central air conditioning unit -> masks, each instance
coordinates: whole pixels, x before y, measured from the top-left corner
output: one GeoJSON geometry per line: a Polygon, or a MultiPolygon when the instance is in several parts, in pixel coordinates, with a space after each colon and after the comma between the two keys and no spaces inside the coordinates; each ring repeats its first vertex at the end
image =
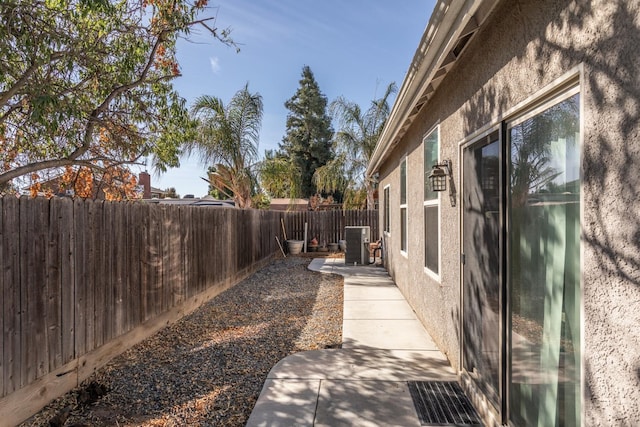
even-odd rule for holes
{"type": "Polygon", "coordinates": [[[345,265],[369,265],[369,253],[370,231],[370,226],[347,226],[345,229],[346,251],[345,256],[345,265]]]}

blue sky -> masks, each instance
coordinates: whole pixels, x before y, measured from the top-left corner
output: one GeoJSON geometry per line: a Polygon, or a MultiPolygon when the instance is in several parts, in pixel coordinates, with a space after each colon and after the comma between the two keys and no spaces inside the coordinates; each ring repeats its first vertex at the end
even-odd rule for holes
{"type": "MultiPolygon", "coordinates": [[[[381,95],[388,83],[394,81],[400,86],[434,6],[434,0],[403,0],[396,2],[378,0],[211,0],[211,8],[205,16],[217,16],[217,28],[232,28],[232,37],[240,46],[241,52],[212,41],[201,30],[190,36],[191,41],[181,40],[178,45],[178,55],[182,76],[174,81],[174,87],[186,99],[189,107],[198,96],[206,94],[221,98],[225,103],[248,82],[250,92],[260,92],[263,98],[264,112],[259,148],[261,156],[266,149],[275,149],[285,133],[287,111],[283,103],[297,91],[303,65],[309,65],[321,90],[330,102],[340,95],[366,108],[374,98],[381,95]]],[[[206,167],[195,157],[182,159],[180,168],[152,178],[152,186],[159,188],[175,187],[180,195],[193,194],[197,197],[207,193],[207,184],[199,178],[206,176],[206,167]]]]}

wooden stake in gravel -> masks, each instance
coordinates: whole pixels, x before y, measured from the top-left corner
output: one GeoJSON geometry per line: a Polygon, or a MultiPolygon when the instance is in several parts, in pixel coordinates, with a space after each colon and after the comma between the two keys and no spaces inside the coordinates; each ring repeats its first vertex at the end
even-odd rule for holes
{"type": "Polygon", "coordinates": [[[288,240],[287,238],[284,222],[283,218],[281,218],[281,222],[284,238],[285,241],[288,240]]]}
{"type": "Polygon", "coordinates": [[[275,236],[275,238],[279,246],[284,257],[285,259],[286,257],[286,255],[280,242],[278,236],[275,236]]]}
{"type": "Polygon", "coordinates": [[[305,222],[304,227],[304,237],[303,248],[303,252],[307,253],[307,240],[308,224],[309,223],[305,222]]]}

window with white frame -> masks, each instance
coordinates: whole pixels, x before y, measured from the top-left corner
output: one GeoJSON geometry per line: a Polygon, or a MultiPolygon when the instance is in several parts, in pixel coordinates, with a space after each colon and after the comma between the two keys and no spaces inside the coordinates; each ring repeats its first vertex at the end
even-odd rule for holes
{"type": "Polygon", "coordinates": [[[407,160],[405,156],[400,166],[400,209],[401,231],[401,251],[407,253],[407,160]]]}
{"type": "Polygon", "coordinates": [[[389,234],[390,230],[390,203],[389,199],[390,195],[390,186],[388,185],[384,187],[383,196],[384,221],[383,226],[383,231],[389,234]]]}
{"type": "Polygon", "coordinates": [[[438,193],[431,190],[430,183],[428,178],[434,164],[437,164],[439,160],[439,127],[435,127],[423,140],[424,150],[424,245],[425,254],[424,257],[426,269],[437,275],[439,274],[439,257],[440,253],[439,224],[439,198],[438,193]]]}

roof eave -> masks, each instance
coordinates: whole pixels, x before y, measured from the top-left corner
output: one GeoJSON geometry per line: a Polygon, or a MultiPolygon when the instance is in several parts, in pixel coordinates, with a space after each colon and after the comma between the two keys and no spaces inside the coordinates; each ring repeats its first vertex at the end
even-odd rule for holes
{"type": "Polygon", "coordinates": [[[438,0],[406,75],[389,117],[369,163],[366,173],[371,178],[377,171],[392,149],[400,140],[422,108],[434,94],[439,84],[463,52],[465,47],[480,27],[499,0],[438,0]]]}

